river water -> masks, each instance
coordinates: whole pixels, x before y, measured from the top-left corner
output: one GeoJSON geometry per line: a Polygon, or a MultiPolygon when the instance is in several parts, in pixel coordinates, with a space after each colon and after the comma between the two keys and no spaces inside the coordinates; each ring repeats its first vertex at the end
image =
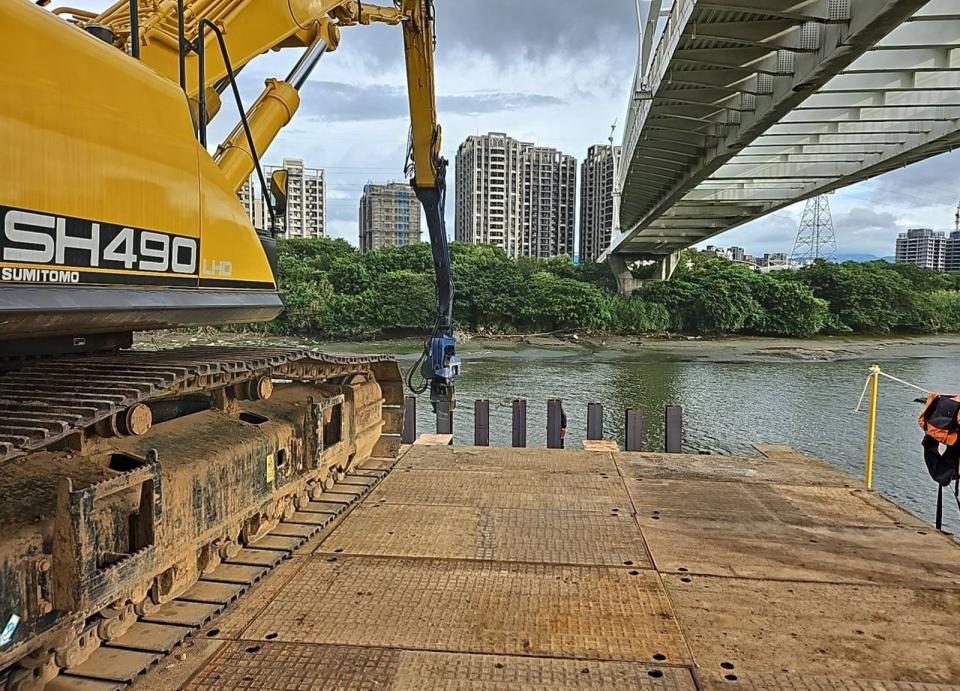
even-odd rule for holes
{"type": "MultiPolygon", "coordinates": [[[[567,448],[579,448],[585,436],[587,402],[604,403],[606,436],[623,444],[623,418],[626,407],[640,407],[645,419],[645,450],[663,450],[663,407],[676,404],[684,407],[684,449],[691,453],[754,454],[753,442],[783,443],[822,458],[858,478],[863,478],[867,414],[853,412],[866,380],[870,363],[876,362],[891,375],[940,392],[960,392],[960,337],[940,337],[887,339],[883,342],[852,339],[823,339],[815,341],[748,339],[702,342],[623,341],[589,345],[538,342],[534,345],[475,340],[460,346],[466,370],[457,385],[459,403],[455,418],[455,443],[466,446],[473,443],[473,400],[489,399],[491,411],[491,444],[505,447],[511,444],[511,403],[516,397],[528,400],[528,446],[546,445],[546,400],[561,397],[568,420],[567,448]]],[[[888,380],[881,383],[876,452],[875,488],[918,516],[932,522],[935,514],[936,488],[923,463],[917,419],[921,406],[913,400],[924,394],[888,380]]],[[[415,340],[356,343],[319,343],[312,340],[200,333],[170,335],[169,340],[149,338],[150,348],[183,345],[264,345],[313,347],[330,352],[390,354],[399,357],[403,370],[411,368],[423,343],[415,340]]],[[[428,396],[418,398],[418,434],[435,431],[428,396]]],[[[960,513],[951,493],[945,496],[945,527],[960,534],[960,513]]]]}
{"type": "MultiPolygon", "coordinates": [[[[663,409],[676,403],[684,407],[684,449],[692,453],[704,451],[723,454],[754,454],[753,442],[782,442],[827,460],[856,477],[863,477],[867,414],[852,411],[862,392],[870,363],[877,361],[888,373],[930,389],[960,392],[960,350],[949,348],[932,356],[885,359],[881,353],[838,361],[692,361],[662,353],[622,352],[591,353],[580,349],[521,348],[508,350],[480,350],[464,352],[465,372],[458,384],[459,404],[455,419],[455,442],[465,446],[473,441],[473,400],[490,399],[492,445],[511,445],[511,401],[516,398],[528,399],[528,445],[546,445],[546,400],[561,397],[568,420],[567,448],[579,448],[585,436],[587,402],[598,401],[604,403],[606,435],[623,443],[623,410],[636,406],[644,410],[646,450],[663,450],[663,409]]],[[[875,488],[925,520],[934,520],[936,487],[926,472],[919,445],[922,435],[916,422],[921,406],[913,400],[924,394],[885,380],[881,385],[876,452],[875,488]]],[[[418,433],[431,432],[434,424],[426,395],[420,397],[418,408],[418,433]]],[[[951,495],[945,498],[945,527],[960,531],[960,512],[951,495]]],[[[414,352],[401,355],[405,368],[412,364],[414,352]]]]}

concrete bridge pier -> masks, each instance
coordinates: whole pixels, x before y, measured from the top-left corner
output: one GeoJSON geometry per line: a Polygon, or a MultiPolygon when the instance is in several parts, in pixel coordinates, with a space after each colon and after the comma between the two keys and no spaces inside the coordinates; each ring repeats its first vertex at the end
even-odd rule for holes
{"type": "Polygon", "coordinates": [[[679,250],[666,255],[655,255],[609,254],[607,260],[617,279],[619,291],[625,297],[629,297],[638,289],[648,282],[669,280],[679,264],[680,255],[679,250]],[[640,262],[651,262],[655,264],[653,275],[648,278],[641,279],[634,276],[631,267],[640,262]]]}

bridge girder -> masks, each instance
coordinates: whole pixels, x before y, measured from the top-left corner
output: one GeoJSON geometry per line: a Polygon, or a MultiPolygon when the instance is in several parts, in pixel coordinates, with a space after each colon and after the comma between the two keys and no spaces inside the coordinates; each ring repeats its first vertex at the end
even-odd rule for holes
{"type": "Polygon", "coordinates": [[[623,231],[614,239],[608,254],[666,253],[700,241],[800,200],[856,182],[960,146],[960,0],[676,0],[647,75],[639,76],[625,131],[621,174],[623,231]]]}

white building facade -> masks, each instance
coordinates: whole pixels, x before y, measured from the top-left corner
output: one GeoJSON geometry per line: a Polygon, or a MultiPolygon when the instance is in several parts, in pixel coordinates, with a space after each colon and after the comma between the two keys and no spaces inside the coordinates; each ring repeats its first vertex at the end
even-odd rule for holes
{"type": "Polygon", "coordinates": [[[574,253],[576,202],[576,159],[556,150],[516,140],[501,132],[469,137],[460,145],[456,159],[456,240],[461,242],[493,245],[503,248],[510,257],[525,256],[548,257],[574,253]]]}
{"type": "MultiPolygon", "coordinates": [[[[287,211],[284,217],[280,219],[280,225],[283,236],[290,238],[321,238],[326,236],[326,197],[325,170],[306,167],[302,159],[284,159],[281,166],[264,166],[264,173],[269,186],[270,176],[277,170],[286,170],[288,177],[287,211]]],[[[255,174],[240,190],[239,196],[254,226],[263,229],[269,226],[269,213],[266,200],[262,197],[259,180],[255,174]]]]}
{"type": "Polygon", "coordinates": [[[896,242],[896,248],[895,259],[896,263],[910,263],[932,271],[945,271],[945,257],[948,240],[945,233],[926,228],[917,228],[900,234],[896,242]]]}
{"type": "Polygon", "coordinates": [[[582,262],[594,262],[610,245],[615,218],[614,209],[614,172],[619,169],[621,150],[620,146],[596,145],[589,148],[587,155],[581,166],[580,205],[580,226],[579,257],[582,262]]]}

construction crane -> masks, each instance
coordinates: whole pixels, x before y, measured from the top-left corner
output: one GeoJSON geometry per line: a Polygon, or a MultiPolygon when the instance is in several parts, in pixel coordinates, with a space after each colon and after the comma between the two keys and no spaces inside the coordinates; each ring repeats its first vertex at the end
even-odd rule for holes
{"type": "Polygon", "coordinates": [[[385,358],[329,356],[301,350],[193,348],[152,352],[130,350],[134,331],[272,320],[283,308],[276,281],[276,219],[283,211],[287,186],[282,174],[265,179],[259,158],[295,113],[309,76],[324,54],[338,49],[342,29],[376,23],[399,26],[403,33],[411,118],[410,175],[428,221],[438,283],[437,317],[423,368],[439,416],[449,415],[455,402],[453,379],[459,371],[452,328],[453,289],[444,220],[445,172],[434,85],[435,18],[432,0],[397,0],[389,7],[351,0],[122,0],[99,14],[71,8],[48,11],[26,0],[6,0],[0,4],[0,26],[11,27],[0,44],[0,211],[0,494],[0,683],[11,689],[39,689],[63,671],[77,668],[98,647],[122,636],[140,618],[191,588],[202,577],[331,488],[347,472],[370,458],[395,456],[402,424],[403,381],[395,361],[385,358]],[[268,50],[303,51],[286,79],[268,79],[260,97],[245,111],[240,104],[236,73],[268,50]],[[253,228],[236,193],[253,173],[272,201],[269,227],[253,228]],[[237,126],[211,156],[207,147],[207,125],[222,114],[221,94],[230,89],[239,107],[237,126]]]}

